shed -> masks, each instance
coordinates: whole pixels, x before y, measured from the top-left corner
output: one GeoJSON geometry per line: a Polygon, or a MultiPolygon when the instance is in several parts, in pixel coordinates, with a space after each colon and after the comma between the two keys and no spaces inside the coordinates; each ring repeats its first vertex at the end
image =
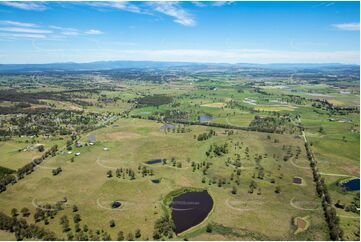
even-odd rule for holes
{"type": "Polygon", "coordinates": [[[87,136],[87,141],[90,143],[94,143],[96,140],[96,136],[94,135],[91,135],[87,136]]]}

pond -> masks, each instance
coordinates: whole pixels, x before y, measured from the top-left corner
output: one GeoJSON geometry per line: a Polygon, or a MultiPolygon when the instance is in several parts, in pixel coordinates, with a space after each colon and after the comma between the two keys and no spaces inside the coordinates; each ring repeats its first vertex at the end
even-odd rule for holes
{"type": "Polygon", "coordinates": [[[114,201],[111,206],[113,207],[111,208],[119,208],[121,205],[122,204],[118,201],[114,201]]]}
{"type": "Polygon", "coordinates": [[[202,222],[208,215],[212,209],[213,205],[213,199],[206,190],[201,192],[187,192],[180,195],[174,198],[170,206],[172,210],[172,218],[174,222],[175,226],[175,232],[178,234],[202,222]]]}
{"type": "Polygon", "coordinates": [[[200,115],[198,119],[200,123],[205,123],[210,121],[214,118],[212,116],[206,115],[200,115]]]}
{"type": "Polygon", "coordinates": [[[145,163],[149,164],[155,164],[162,163],[162,159],[153,159],[155,160],[150,160],[145,163]]]}
{"type": "Polygon", "coordinates": [[[151,182],[157,184],[161,183],[160,182],[160,179],[152,179],[151,182]]]}
{"type": "Polygon", "coordinates": [[[357,179],[353,179],[342,184],[341,183],[341,187],[342,187],[347,191],[355,191],[360,190],[360,180],[358,177],[357,179]]]}
{"type": "Polygon", "coordinates": [[[166,124],[162,126],[161,125],[161,129],[174,129],[177,127],[175,125],[171,124],[166,124]]]}

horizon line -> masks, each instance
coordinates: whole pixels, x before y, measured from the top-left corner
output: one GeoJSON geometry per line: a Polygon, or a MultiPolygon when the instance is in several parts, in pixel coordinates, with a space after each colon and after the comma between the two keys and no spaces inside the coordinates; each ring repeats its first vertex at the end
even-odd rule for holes
{"type": "Polygon", "coordinates": [[[212,64],[217,65],[215,64],[232,65],[246,64],[255,65],[355,65],[360,66],[360,63],[333,62],[270,62],[266,63],[256,62],[233,62],[235,63],[229,62],[213,62],[191,61],[174,61],[152,60],[126,60],[120,59],[118,60],[98,60],[83,62],[72,61],[60,62],[53,62],[31,63],[0,63],[0,65],[38,65],[61,64],[89,64],[101,62],[139,62],[168,63],[191,64],[212,64]]]}

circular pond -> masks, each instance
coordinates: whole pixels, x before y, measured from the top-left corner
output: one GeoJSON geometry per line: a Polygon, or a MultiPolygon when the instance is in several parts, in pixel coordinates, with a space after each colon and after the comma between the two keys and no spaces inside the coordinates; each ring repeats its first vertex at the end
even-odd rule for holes
{"type": "Polygon", "coordinates": [[[200,192],[187,192],[180,195],[174,198],[170,206],[172,211],[172,217],[175,227],[175,232],[178,234],[202,222],[209,214],[213,207],[213,200],[207,191],[202,191],[200,192]]]}

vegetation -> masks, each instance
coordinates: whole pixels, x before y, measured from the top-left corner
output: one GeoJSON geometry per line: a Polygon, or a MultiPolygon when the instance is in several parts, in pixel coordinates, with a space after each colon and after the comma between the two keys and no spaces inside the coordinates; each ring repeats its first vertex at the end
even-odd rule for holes
{"type": "Polygon", "coordinates": [[[0,74],[0,186],[0,234],[10,240],[181,240],[359,240],[359,197],[359,191],[345,191],[337,185],[342,180],[359,176],[359,71],[319,68],[315,71],[300,69],[290,79],[290,70],[246,69],[240,71],[221,68],[217,71],[196,67],[186,68],[180,70],[154,69],[67,72],[17,73],[0,74]],[[170,205],[175,197],[186,192],[208,190],[214,201],[214,210],[202,223],[180,234],[176,234],[170,205]],[[307,229],[294,233],[294,218],[306,218],[309,223],[307,229]],[[201,123],[199,117],[205,114],[213,119],[201,123]],[[302,178],[302,184],[292,184],[295,177],[302,178]],[[148,160],[157,160],[161,163],[147,164],[148,160]],[[122,206],[112,207],[116,200],[122,206]],[[96,141],[87,139],[93,135],[96,141]]]}

